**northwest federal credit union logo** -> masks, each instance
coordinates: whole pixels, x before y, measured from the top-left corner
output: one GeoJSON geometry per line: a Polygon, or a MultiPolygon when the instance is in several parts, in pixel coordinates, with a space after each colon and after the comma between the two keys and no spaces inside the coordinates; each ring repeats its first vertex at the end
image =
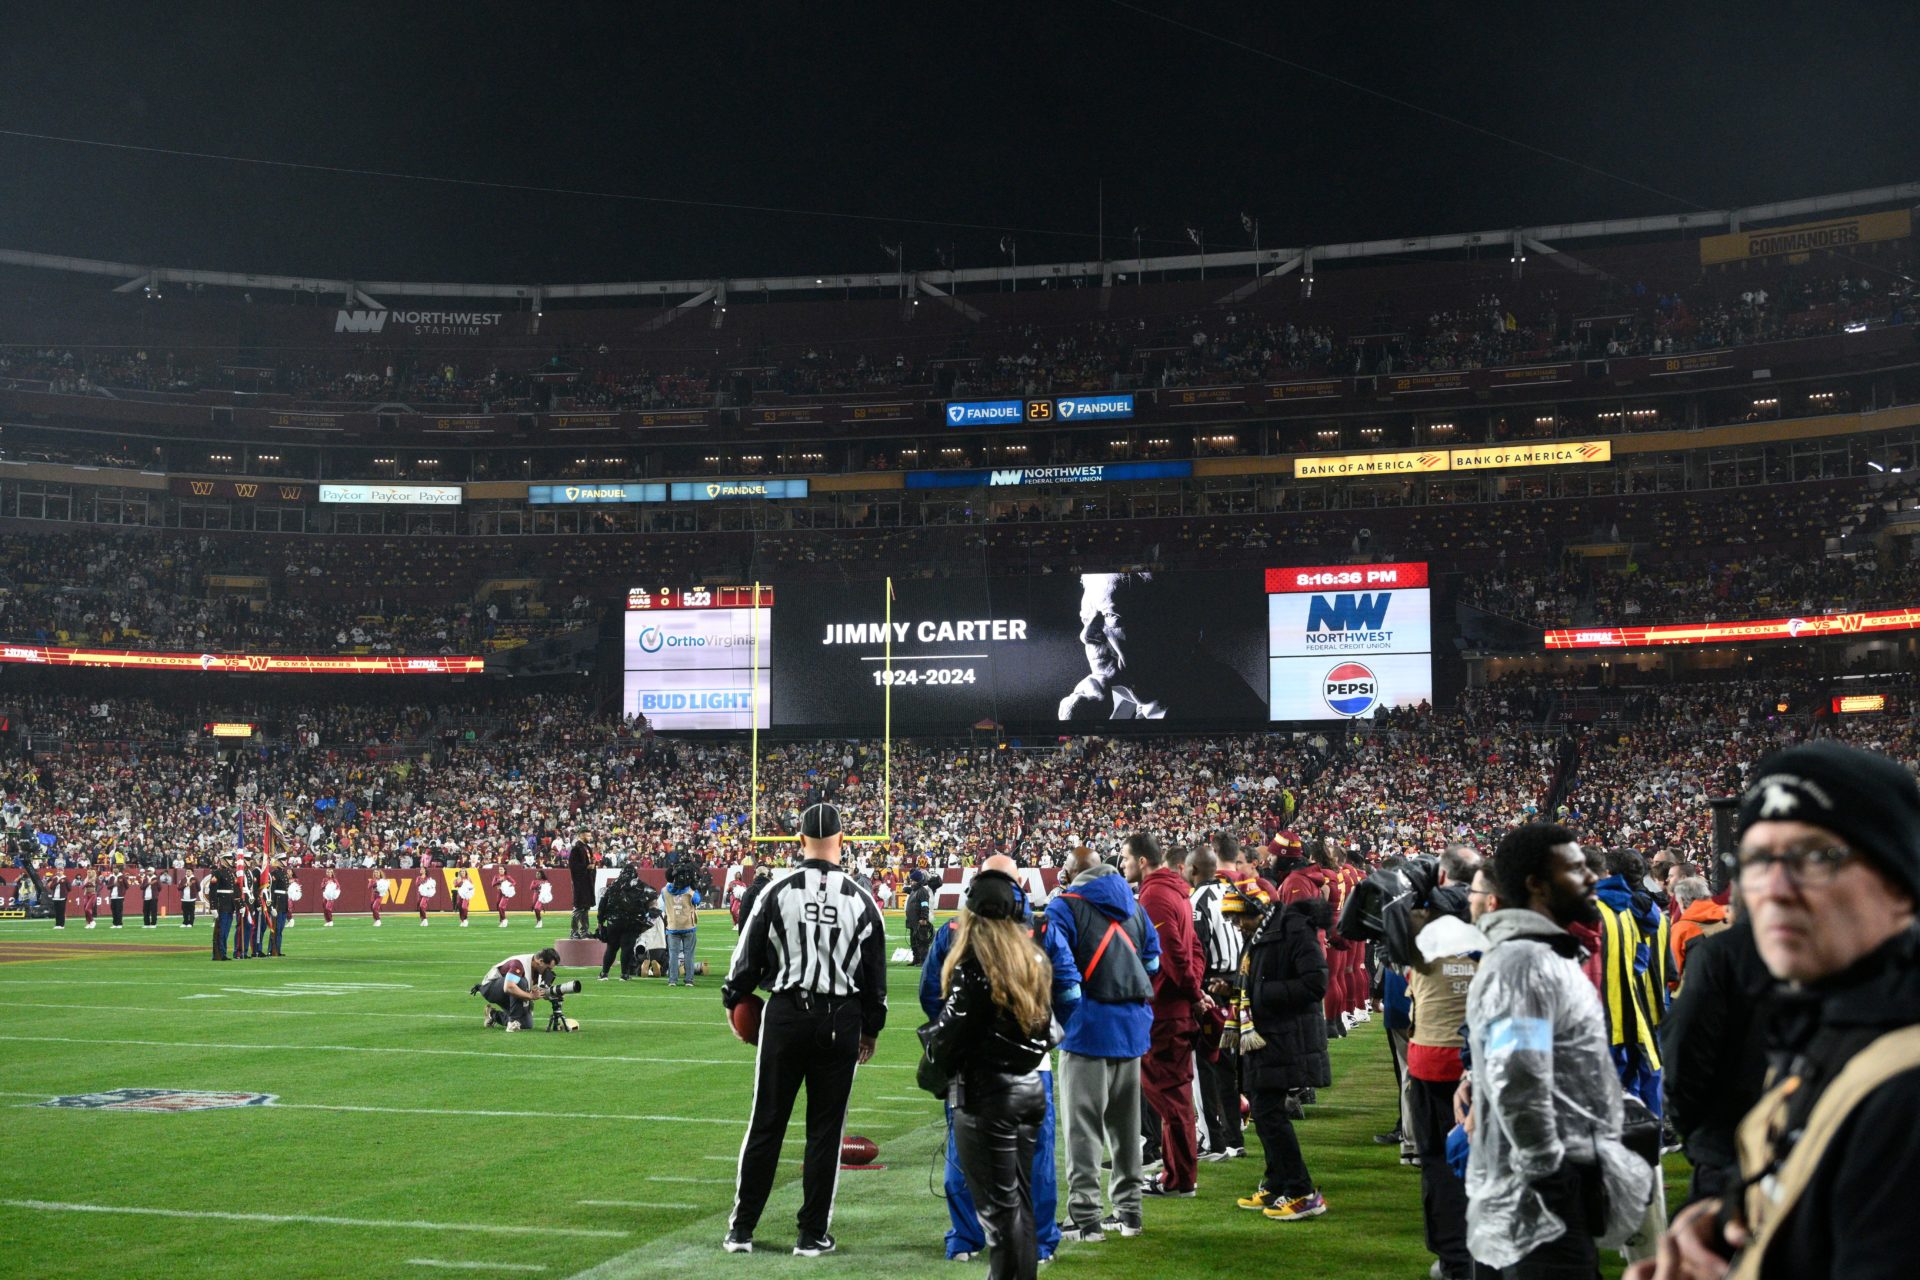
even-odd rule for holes
{"type": "Polygon", "coordinates": [[[1337,650],[1359,647],[1386,647],[1391,644],[1392,632],[1383,626],[1393,592],[1337,593],[1331,596],[1319,594],[1312,595],[1309,603],[1305,640],[1309,647],[1330,647],[1337,650]]]}
{"type": "Polygon", "coordinates": [[[1328,708],[1338,715],[1350,718],[1365,715],[1377,705],[1379,700],[1379,681],[1372,669],[1359,662],[1342,662],[1329,670],[1323,678],[1323,699],[1328,708]]]}

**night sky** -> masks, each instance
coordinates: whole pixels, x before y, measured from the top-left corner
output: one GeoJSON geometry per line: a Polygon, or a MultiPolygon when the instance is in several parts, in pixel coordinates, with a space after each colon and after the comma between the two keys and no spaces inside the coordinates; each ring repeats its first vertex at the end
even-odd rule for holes
{"type": "Polygon", "coordinates": [[[1102,182],[1108,257],[1129,255],[1136,225],[1148,252],[1184,252],[1186,225],[1203,227],[1210,249],[1246,247],[1240,213],[1260,218],[1266,247],[1720,207],[1920,179],[1920,6],[1904,3],[1579,5],[1044,2],[578,4],[250,3],[13,5],[0,22],[0,129],[206,153],[596,193],[520,191],[167,156],[0,135],[0,247],[214,269],[377,278],[558,282],[891,269],[881,243],[904,243],[908,267],[1000,264],[999,238],[1012,234],[1022,263],[1093,256],[1102,182]],[[1217,34],[1233,45],[1152,18],[1141,8],[1217,34]],[[1407,100],[1397,105],[1325,76],[1407,100]]]}

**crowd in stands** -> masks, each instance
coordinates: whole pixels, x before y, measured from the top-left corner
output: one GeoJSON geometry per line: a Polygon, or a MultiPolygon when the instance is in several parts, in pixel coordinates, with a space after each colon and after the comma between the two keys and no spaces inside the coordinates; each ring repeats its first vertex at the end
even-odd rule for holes
{"type": "MultiPolygon", "coordinates": [[[[841,807],[850,831],[894,833],[892,844],[863,848],[878,871],[974,863],[996,852],[1051,866],[1078,843],[1105,848],[1142,821],[1182,845],[1224,828],[1265,840],[1284,827],[1358,847],[1372,857],[1429,850],[1452,840],[1483,842],[1514,822],[1552,815],[1589,838],[1703,858],[1711,845],[1706,796],[1728,793],[1742,768],[1772,748],[1816,732],[1920,761],[1920,716],[1899,708],[1881,717],[1832,718],[1771,712],[1777,683],[1667,686],[1632,696],[1631,714],[1600,725],[1539,721],[1542,694],[1518,685],[1471,692],[1457,711],[1408,710],[1310,735],[1241,733],[1196,739],[1078,737],[1034,751],[911,739],[893,742],[891,814],[884,808],[880,743],[809,740],[762,746],[760,830],[790,830],[807,804],[828,798],[841,807]]],[[[360,865],[428,852],[452,859],[555,858],[554,838],[580,835],[609,860],[663,864],[678,853],[721,867],[749,853],[748,752],[742,742],[670,740],[595,708],[590,690],[468,695],[430,706],[361,701],[209,700],[37,695],[10,705],[18,741],[34,750],[5,760],[5,788],[66,858],[200,854],[232,843],[235,804],[265,804],[310,835],[314,854],[360,865]],[[254,719],[265,736],[236,747],[206,738],[204,720],[254,719]]]]}
{"type": "Polygon", "coordinates": [[[551,355],[473,351],[402,358],[385,349],[341,350],[274,368],[229,356],[190,357],[157,345],[129,348],[17,347],[0,351],[0,383],[73,394],[189,393],[204,390],[275,391],[300,403],[338,408],[397,403],[462,411],[665,409],[742,402],[741,396],[929,395],[946,385],[957,395],[1062,393],[1234,383],[1314,376],[1379,376],[1564,360],[1663,355],[1839,332],[1851,327],[1905,323],[1912,318],[1914,286],[1903,271],[1904,245],[1879,259],[1664,282],[1533,273],[1500,291],[1481,286],[1467,302],[1456,292],[1391,294],[1330,310],[1271,288],[1245,301],[1197,308],[1169,301],[1164,310],[1041,319],[987,312],[972,323],[901,325],[833,342],[768,337],[749,319],[698,344],[677,326],[628,336],[616,351],[590,337],[549,338],[551,355]]]}
{"type": "Polygon", "coordinates": [[[1723,559],[1649,558],[1619,571],[1581,567],[1501,570],[1463,577],[1463,593],[1469,603],[1502,615],[1546,627],[1589,625],[1642,625],[1812,615],[1908,606],[1920,599],[1920,564],[1904,559],[1890,564],[1873,550],[1857,554],[1833,556],[1760,552],[1723,559]]]}

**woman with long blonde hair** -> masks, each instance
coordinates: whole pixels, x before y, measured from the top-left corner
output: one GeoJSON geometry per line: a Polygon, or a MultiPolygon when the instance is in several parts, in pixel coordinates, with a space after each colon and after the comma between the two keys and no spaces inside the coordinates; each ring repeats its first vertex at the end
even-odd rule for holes
{"type": "Polygon", "coordinates": [[[1032,1280],[1038,1269],[1031,1177],[1033,1151],[1046,1115],[1047,1094],[1038,1068],[1052,1044],[1051,966],[1023,921],[1019,888],[1012,877],[1001,871],[985,870],[976,873],[956,923],[955,941],[940,975],[945,1002],[925,1035],[927,1057],[950,1076],[947,1098],[952,1108],[955,1152],[979,1213],[990,1256],[989,1280],[1032,1280]]]}

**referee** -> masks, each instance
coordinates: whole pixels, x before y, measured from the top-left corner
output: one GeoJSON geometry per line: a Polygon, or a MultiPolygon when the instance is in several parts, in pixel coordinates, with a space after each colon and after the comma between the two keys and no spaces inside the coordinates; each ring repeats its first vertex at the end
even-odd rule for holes
{"type": "Polygon", "coordinates": [[[869,1061],[886,1017],[886,954],[883,922],[875,900],[841,869],[841,817],[833,805],[819,802],[804,811],[801,822],[802,863],[771,882],[756,896],[721,993],[729,1011],[763,985],[772,993],[760,1020],[752,1113],[738,1162],[736,1201],[723,1247],[729,1252],[752,1252],[754,1231],[772,1188],[780,1149],[797,1095],[804,1083],[808,1096],[802,1199],[794,1255],[816,1258],[836,1248],[828,1230],[839,1171],[847,1105],[856,1065],[869,1061]]]}

